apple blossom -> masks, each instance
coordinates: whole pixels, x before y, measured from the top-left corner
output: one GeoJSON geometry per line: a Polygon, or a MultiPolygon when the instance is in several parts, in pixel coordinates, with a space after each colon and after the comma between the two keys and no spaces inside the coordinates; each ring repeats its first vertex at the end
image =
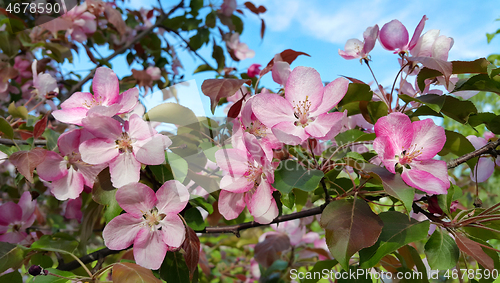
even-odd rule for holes
{"type": "MultiPolygon", "coordinates": [[[[493,157],[489,156],[481,156],[478,161],[475,167],[471,171],[470,176],[472,181],[480,183],[488,180],[493,173],[495,168],[495,165],[500,166],[500,159],[497,158],[496,161],[493,157]]],[[[479,149],[487,144],[490,138],[495,136],[491,133],[485,133],[484,138],[475,136],[474,135],[470,135],[466,137],[472,144],[476,150],[479,149]]]]}
{"type": "Polygon", "coordinates": [[[412,56],[417,57],[431,57],[442,60],[446,61],[448,58],[448,53],[452,46],[454,42],[453,38],[447,37],[443,35],[439,36],[441,30],[433,29],[428,31],[418,39],[418,42],[410,52],[412,56]]]}
{"type": "Polygon", "coordinates": [[[64,209],[64,214],[63,216],[67,219],[75,219],[79,222],[81,223],[83,215],[83,212],[81,211],[82,205],[82,199],[83,198],[79,197],[75,199],[70,199],[63,205],[64,209]]]}
{"type": "Polygon", "coordinates": [[[410,41],[408,32],[405,26],[401,22],[397,20],[393,20],[383,26],[380,31],[379,36],[379,40],[383,48],[398,53],[410,51],[416,46],[421,34],[425,24],[427,17],[424,15],[419,23],[416,28],[412,37],[410,41]]]}
{"type": "Polygon", "coordinates": [[[229,17],[233,14],[236,9],[237,5],[236,0],[224,0],[219,11],[219,12],[228,17],[229,17]]]}
{"type": "Polygon", "coordinates": [[[96,138],[86,140],[81,144],[79,148],[82,160],[90,164],[109,164],[111,179],[113,186],[118,187],[134,182],[138,182],[141,168],[141,163],[149,165],[157,165],[165,162],[165,154],[164,150],[171,144],[171,140],[167,137],[160,134],[145,121],[136,114],[131,115],[129,121],[125,121],[123,127],[116,119],[95,113],[90,113],[87,117],[82,120],[84,128],[93,134],[96,138]]]}
{"type": "Polygon", "coordinates": [[[81,43],[87,40],[87,35],[92,34],[96,31],[97,25],[96,20],[96,16],[88,12],[87,11],[87,4],[83,3],[82,5],[76,6],[72,9],[68,11],[61,16],[50,21],[40,26],[50,31],[57,38],[57,32],[62,30],[66,30],[66,37],[71,36],[73,40],[81,43]]]}
{"type": "Polygon", "coordinates": [[[253,64],[248,68],[247,73],[248,77],[252,78],[258,76],[261,70],[260,68],[262,66],[259,64],[253,64]]]}
{"type": "Polygon", "coordinates": [[[6,242],[15,244],[24,241],[28,235],[24,230],[31,226],[35,220],[36,217],[34,213],[36,206],[36,200],[32,200],[31,194],[28,192],[24,192],[21,196],[18,203],[11,202],[7,202],[1,205],[0,206],[0,242],[6,242]]]}
{"type": "Polygon", "coordinates": [[[291,72],[290,64],[282,59],[281,55],[282,54],[278,53],[274,56],[273,60],[272,75],[273,81],[283,86],[284,87],[286,87],[286,83],[291,72]]]}
{"type": "Polygon", "coordinates": [[[345,114],[340,112],[329,113],[330,110],[337,105],[344,96],[347,91],[348,83],[347,79],[339,78],[330,83],[324,87],[318,72],[312,68],[306,67],[296,67],[291,73],[288,79],[284,98],[276,94],[259,94],[255,96],[252,106],[253,111],[256,117],[265,125],[270,128],[278,140],[286,144],[296,145],[301,143],[310,137],[321,139],[327,138],[331,138],[339,132],[342,126],[341,122],[345,114]]]}
{"type": "Polygon", "coordinates": [[[93,81],[93,94],[85,92],[77,92],[61,104],[61,110],[57,110],[52,113],[55,119],[59,120],[60,122],[79,125],[82,126],[82,119],[86,117],[88,111],[92,108],[99,105],[106,106],[111,106],[114,111],[114,114],[120,114],[128,112],[133,109],[138,102],[138,88],[133,88],[128,90],[119,95],[119,84],[117,76],[111,69],[104,67],[99,67],[96,71],[93,81]]]}
{"type": "Polygon", "coordinates": [[[185,207],[189,199],[189,193],[185,186],[175,180],[165,182],[156,192],[142,183],[131,183],[118,189],[116,193],[117,203],[127,212],[114,218],[104,227],[103,234],[105,244],[109,249],[118,250],[127,248],[133,244],[133,252],[136,263],[146,268],[153,269],[159,269],[168,250],[180,247],[185,237],[185,228],[182,220],[178,215],[185,207]]]}
{"type": "Polygon", "coordinates": [[[431,118],[420,121],[411,122],[410,118],[405,114],[397,112],[393,112],[386,116],[379,119],[375,125],[375,129],[376,139],[374,140],[373,147],[389,172],[396,173],[398,167],[402,168],[402,178],[406,184],[430,194],[445,194],[450,185],[448,178],[446,161],[432,159],[443,147],[446,141],[446,137],[443,128],[434,124],[431,118]]]}
{"type": "Polygon", "coordinates": [[[57,81],[49,74],[41,74],[43,73],[37,74],[37,60],[34,60],[32,64],[33,84],[34,89],[33,93],[41,98],[45,98],[49,95],[56,95],[59,93],[59,89],[57,85],[57,81]]]}
{"type": "Polygon", "coordinates": [[[227,46],[231,51],[234,55],[237,60],[243,60],[248,58],[252,58],[255,56],[255,52],[252,50],[250,50],[247,44],[240,42],[240,37],[239,33],[233,33],[230,38],[226,43],[227,46]]]}
{"type": "Polygon", "coordinates": [[[52,194],[59,200],[74,199],[78,197],[84,189],[84,185],[92,188],[95,180],[100,171],[105,168],[108,164],[101,164],[93,165],[82,161],[78,146],[83,142],[89,139],[95,138],[93,135],[84,129],[75,129],[64,133],[58,138],[58,146],[60,154],[53,151],[47,151],[44,161],[37,167],[37,173],[43,181],[52,182],[47,184],[52,194]]]}
{"type": "MultiPolygon", "coordinates": [[[[275,189],[271,185],[274,181],[274,167],[264,149],[256,137],[248,133],[244,132],[241,138],[243,142],[233,142],[233,149],[222,149],[216,152],[215,156],[217,164],[220,168],[228,173],[221,179],[220,186],[221,190],[219,198],[219,211],[228,220],[236,218],[243,210],[247,206],[251,214],[254,218],[256,222],[264,224],[270,223],[274,218],[278,216],[278,209],[272,194],[275,189]]],[[[240,139],[240,137],[235,138],[233,135],[233,140],[240,139]]]]}
{"type": "Polygon", "coordinates": [[[367,59],[369,52],[374,48],[379,32],[379,28],[377,24],[375,26],[367,28],[363,34],[364,40],[363,42],[357,39],[349,39],[346,43],[344,49],[346,50],[339,50],[338,52],[341,57],[348,60],[358,58],[367,59]]]}

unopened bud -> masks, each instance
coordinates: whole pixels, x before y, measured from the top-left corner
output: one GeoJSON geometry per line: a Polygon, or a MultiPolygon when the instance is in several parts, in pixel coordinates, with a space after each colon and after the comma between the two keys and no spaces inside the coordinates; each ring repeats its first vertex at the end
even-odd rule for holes
{"type": "Polygon", "coordinates": [[[48,270],[44,270],[41,266],[37,265],[33,265],[28,269],[28,273],[33,276],[44,275],[48,275],[48,270]]]}

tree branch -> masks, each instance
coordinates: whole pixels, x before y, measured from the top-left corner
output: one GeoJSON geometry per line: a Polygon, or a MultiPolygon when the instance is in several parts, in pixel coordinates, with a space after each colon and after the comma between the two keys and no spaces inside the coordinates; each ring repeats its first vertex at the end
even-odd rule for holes
{"type": "MultiPolygon", "coordinates": [[[[4,138],[0,138],[0,144],[13,146],[17,144],[17,145],[22,144],[31,144],[24,140],[19,140],[15,139],[13,140],[4,138]]],[[[39,145],[42,146],[46,145],[48,141],[44,140],[35,140],[34,143],[35,146],[39,145]]]]}
{"type": "Polygon", "coordinates": [[[486,145],[479,149],[464,155],[456,159],[449,161],[447,164],[448,169],[451,169],[456,167],[461,164],[466,162],[471,159],[479,156],[483,154],[489,153],[495,155],[497,154],[496,147],[500,145],[500,139],[497,140],[493,142],[488,142],[486,145]]]}
{"type": "MultiPolygon", "coordinates": [[[[152,26],[138,34],[132,41],[124,45],[120,48],[107,57],[102,60],[108,62],[118,55],[122,54],[124,52],[141,39],[148,34],[155,28],[161,25],[163,21],[169,17],[173,13],[178,9],[184,6],[184,0],[182,0],[178,5],[171,9],[168,13],[161,16],[152,26]]],[[[88,81],[94,76],[95,72],[98,67],[103,65],[99,63],[88,75],[74,86],[73,86],[69,92],[70,95],[78,90],[88,81]]]]}
{"type": "MultiPolygon", "coordinates": [[[[106,247],[107,248],[104,248],[79,258],[82,263],[87,264],[100,259],[104,258],[109,255],[116,254],[124,250],[111,250],[106,247]]],[[[80,267],[81,266],[79,262],[75,260],[65,264],[64,263],[60,264],[57,268],[58,270],[69,271],[73,270],[80,267]]],[[[127,248],[128,249],[132,247],[127,248]]]]}

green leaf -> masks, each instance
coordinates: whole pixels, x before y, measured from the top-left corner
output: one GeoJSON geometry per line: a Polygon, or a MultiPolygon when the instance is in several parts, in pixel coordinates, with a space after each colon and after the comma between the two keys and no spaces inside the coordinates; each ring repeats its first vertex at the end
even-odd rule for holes
{"type": "Polygon", "coordinates": [[[16,245],[11,244],[6,242],[0,242],[0,273],[2,273],[8,269],[11,268],[16,268],[24,259],[24,250],[16,245]]]}
{"type": "Polygon", "coordinates": [[[174,124],[183,127],[188,127],[195,130],[199,130],[200,126],[199,120],[193,112],[193,111],[188,108],[176,103],[163,103],[149,110],[145,115],[145,119],[148,121],[154,121],[174,124]]]}
{"type": "Polygon", "coordinates": [[[0,282],[17,283],[23,283],[23,279],[20,273],[16,270],[15,271],[8,273],[2,276],[0,276],[0,282]]]}
{"type": "Polygon", "coordinates": [[[287,194],[283,193],[282,193],[280,198],[283,205],[284,205],[290,209],[292,209],[295,203],[295,196],[293,192],[293,191],[287,194]]]}
{"type": "MultiPolygon", "coordinates": [[[[338,264],[338,261],[333,259],[334,260],[329,260],[317,261],[314,265],[312,269],[308,271],[310,274],[314,274],[314,272],[323,272],[323,270],[331,270],[334,266],[338,264]]],[[[306,283],[313,283],[317,282],[320,278],[316,278],[316,279],[311,278],[309,279],[305,279],[301,282],[306,283]]]]}
{"type": "MultiPolygon", "coordinates": [[[[33,281],[35,283],[64,283],[71,282],[70,280],[50,275],[46,275],[48,276],[36,276],[33,281]]],[[[76,275],[71,272],[58,270],[54,268],[47,268],[46,270],[50,272],[51,273],[55,274],[69,278],[72,278],[76,276],[76,275]]]]}
{"type": "Polygon", "coordinates": [[[9,123],[4,119],[6,118],[0,117],[0,131],[6,136],[11,139],[13,139],[14,135],[13,129],[9,123]]]}
{"type": "MultiPolygon", "coordinates": [[[[202,208],[210,214],[212,214],[214,210],[213,211],[213,206],[204,199],[205,198],[199,197],[195,197],[197,198],[190,199],[189,202],[194,206],[198,206],[202,208]]],[[[191,198],[192,197],[195,195],[191,194],[191,198]]]]}
{"type": "Polygon", "coordinates": [[[31,245],[31,249],[38,250],[58,252],[67,253],[73,253],[78,245],[78,242],[73,238],[67,234],[63,233],[57,233],[50,235],[43,235],[39,240],[35,242],[31,245]]]}
{"type": "Polygon", "coordinates": [[[487,128],[492,132],[498,135],[499,133],[500,135],[500,115],[494,118],[489,122],[486,125],[487,128]]]}
{"type": "Polygon", "coordinates": [[[500,76],[495,76],[491,79],[488,74],[479,74],[474,76],[473,76],[468,79],[464,81],[459,81],[456,86],[453,92],[460,91],[468,90],[487,91],[496,93],[500,95],[500,76]]]}
{"type": "Polygon", "coordinates": [[[113,187],[110,180],[109,169],[107,168],[100,172],[98,176],[99,182],[99,186],[95,185],[92,191],[92,198],[96,203],[107,206],[104,213],[104,217],[106,222],[107,223],[117,216],[121,213],[122,209],[117,202],[115,197],[117,189],[113,187]]]}
{"type": "Polygon", "coordinates": [[[5,54],[10,57],[12,57],[16,55],[19,51],[19,42],[14,35],[10,34],[6,31],[0,31],[0,48],[3,52],[5,54]]]}
{"type": "Polygon", "coordinates": [[[408,103],[412,101],[415,101],[423,104],[426,105],[434,111],[436,112],[440,112],[445,102],[446,96],[434,94],[427,94],[422,96],[416,97],[411,97],[407,95],[403,94],[398,96],[405,102],[408,103]]]}
{"type": "Polygon", "coordinates": [[[231,14],[231,19],[234,26],[234,31],[240,34],[242,34],[243,30],[243,24],[242,19],[237,16],[233,14],[232,16],[231,14]]]}
{"type": "Polygon", "coordinates": [[[285,270],[288,266],[288,262],[283,260],[279,260],[279,259],[275,261],[274,261],[272,265],[268,268],[266,270],[263,274],[262,277],[265,278],[269,277],[272,273],[276,271],[280,271],[285,270]]]}
{"type": "Polygon", "coordinates": [[[186,282],[190,282],[189,277],[189,271],[187,266],[181,253],[177,252],[168,252],[159,270],[160,274],[160,277],[164,280],[169,283],[186,282]]]}
{"type": "Polygon", "coordinates": [[[200,28],[196,34],[192,36],[189,40],[189,45],[193,50],[197,50],[201,48],[204,44],[208,43],[210,38],[210,33],[208,29],[200,28]]]}
{"type": "Polygon", "coordinates": [[[188,226],[192,228],[192,229],[196,231],[200,231],[204,229],[206,226],[203,217],[200,212],[196,207],[192,207],[185,211],[184,218],[188,226]]]}
{"type": "Polygon", "coordinates": [[[185,179],[187,175],[188,169],[188,165],[187,161],[178,155],[172,152],[166,152],[165,155],[167,163],[170,165],[174,179],[177,180],[182,183],[185,179]]]}
{"type": "Polygon", "coordinates": [[[415,112],[409,114],[411,119],[411,117],[426,116],[432,116],[441,117],[442,119],[443,115],[440,113],[436,112],[428,107],[428,106],[423,105],[418,108],[417,108],[415,112]]]}
{"type": "Polygon", "coordinates": [[[378,119],[387,115],[388,113],[388,108],[386,104],[382,101],[370,101],[367,105],[368,115],[369,113],[372,122],[375,123],[378,119]]]}
{"type": "Polygon", "coordinates": [[[468,123],[473,127],[475,127],[481,124],[486,124],[488,125],[491,121],[497,117],[498,116],[493,113],[485,112],[487,113],[482,113],[472,114],[469,116],[468,123]]]}
{"type": "Polygon", "coordinates": [[[209,28],[214,28],[216,24],[216,13],[217,12],[213,11],[208,14],[207,15],[205,19],[205,25],[209,28]]]}
{"type": "Polygon", "coordinates": [[[325,236],[326,242],[332,255],[337,259],[344,269],[348,270],[350,257],[360,250],[371,246],[375,244],[382,230],[383,223],[379,216],[374,213],[366,202],[356,197],[352,200],[337,200],[328,204],[321,215],[320,225],[325,229],[325,236]]]}
{"type": "Polygon", "coordinates": [[[356,129],[352,129],[338,134],[335,138],[337,145],[343,145],[347,143],[356,141],[356,140],[362,136],[366,135],[366,133],[356,129]]]}
{"type": "Polygon", "coordinates": [[[53,261],[51,257],[43,253],[37,253],[32,256],[31,255],[30,264],[33,265],[38,265],[42,267],[43,268],[47,268],[52,267],[53,263],[53,261]]]}
{"type": "Polygon", "coordinates": [[[460,251],[454,240],[448,234],[444,234],[442,230],[438,228],[434,232],[425,245],[425,252],[428,262],[430,266],[433,270],[439,269],[444,270],[453,268],[457,263],[460,255],[460,251]]]}
{"type": "Polygon", "coordinates": [[[46,128],[43,134],[42,135],[47,141],[47,149],[53,151],[55,151],[57,148],[57,142],[60,134],[52,129],[46,128]]]}
{"type": "Polygon", "coordinates": [[[430,225],[429,221],[420,222],[414,219],[410,219],[404,214],[394,211],[389,211],[378,214],[381,219],[382,219],[384,226],[377,242],[373,246],[364,249],[359,252],[360,258],[360,266],[363,268],[369,268],[375,266],[384,256],[393,252],[403,246],[426,238],[430,225]]]}
{"type": "Polygon", "coordinates": [[[446,100],[441,112],[447,116],[463,124],[466,124],[468,120],[470,115],[477,114],[477,109],[474,104],[470,101],[465,100],[461,100],[455,97],[446,95],[446,100]]]}
{"type": "Polygon", "coordinates": [[[211,67],[212,66],[206,64],[202,64],[197,67],[193,73],[194,74],[207,71],[217,71],[211,67]]]}
{"type": "Polygon", "coordinates": [[[45,45],[46,49],[51,51],[52,52],[45,54],[60,63],[63,63],[64,59],[68,59],[69,62],[72,63],[72,54],[70,49],[66,46],[64,46],[60,44],[50,42],[46,42],[45,45]]]}
{"type": "Polygon", "coordinates": [[[412,209],[412,205],[415,192],[414,188],[407,185],[402,179],[400,174],[394,174],[390,172],[386,169],[372,164],[365,163],[363,170],[369,173],[373,177],[378,180],[382,183],[385,191],[390,195],[400,200],[403,204],[406,209],[408,216],[412,209]]]}
{"type": "Polygon", "coordinates": [[[322,171],[314,169],[309,170],[304,167],[298,163],[294,160],[286,160],[281,162],[279,167],[275,172],[275,178],[274,187],[282,193],[290,193],[293,188],[297,188],[301,190],[310,192],[314,190],[317,186],[324,175],[322,171]]]}
{"type": "MultiPolygon", "coordinates": [[[[458,156],[462,156],[475,150],[474,146],[470,142],[466,137],[459,133],[451,131],[445,130],[446,142],[442,150],[438,153],[441,157],[449,153],[452,153],[458,156]]],[[[467,161],[467,163],[472,170],[477,162],[478,158],[472,158],[467,161]]]]}
{"type": "Polygon", "coordinates": [[[223,49],[219,46],[214,44],[212,56],[216,61],[217,63],[217,72],[221,73],[223,70],[225,66],[225,58],[223,49]]]}
{"type": "Polygon", "coordinates": [[[372,99],[373,93],[371,90],[369,85],[360,83],[350,83],[348,87],[348,91],[346,93],[344,97],[338,104],[339,107],[343,106],[350,103],[358,101],[369,101],[372,99]]]}
{"type": "Polygon", "coordinates": [[[28,115],[28,112],[25,106],[20,106],[16,107],[15,104],[15,102],[13,102],[9,105],[8,109],[8,113],[12,115],[13,117],[18,118],[27,119],[28,115]]]}

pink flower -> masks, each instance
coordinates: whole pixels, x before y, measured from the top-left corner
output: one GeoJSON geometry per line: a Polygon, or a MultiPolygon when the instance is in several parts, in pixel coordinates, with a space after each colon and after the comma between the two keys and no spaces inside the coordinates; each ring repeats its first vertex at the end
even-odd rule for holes
{"type": "Polygon", "coordinates": [[[413,187],[430,194],[445,194],[450,185],[448,178],[446,161],[432,159],[443,147],[446,141],[446,137],[443,128],[434,124],[434,122],[430,119],[412,122],[408,116],[402,113],[397,112],[381,118],[376,122],[375,127],[376,139],[374,140],[373,147],[389,172],[395,173],[398,168],[402,169],[402,178],[406,184],[413,187]]]}
{"type": "Polygon", "coordinates": [[[222,6],[221,4],[220,12],[224,15],[228,17],[229,17],[233,14],[236,9],[237,5],[236,0],[224,0],[222,6]]]}
{"type": "Polygon", "coordinates": [[[420,35],[424,27],[427,17],[424,15],[419,23],[416,28],[412,37],[408,43],[409,37],[408,32],[404,25],[398,20],[393,20],[390,22],[385,24],[380,31],[379,35],[379,39],[382,46],[384,48],[391,51],[395,51],[395,53],[410,51],[415,47],[420,37],[420,35]]]}
{"type": "Polygon", "coordinates": [[[235,33],[231,35],[230,40],[226,42],[226,45],[238,60],[243,60],[248,58],[252,58],[255,56],[255,52],[252,50],[250,50],[247,44],[240,42],[240,38],[239,40],[240,35],[237,33],[235,33]]]}
{"type": "Polygon", "coordinates": [[[48,30],[57,38],[57,32],[62,30],[66,30],[66,37],[71,36],[76,41],[81,43],[87,39],[87,34],[93,34],[96,30],[97,26],[96,19],[95,15],[87,12],[87,4],[83,2],[83,4],[75,7],[60,17],[50,21],[42,25],[42,27],[48,30]]]}
{"type": "Polygon", "coordinates": [[[260,94],[255,96],[252,107],[255,116],[265,125],[270,128],[278,140],[286,144],[297,145],[301,143],[310,137],[321,139],[326,138],[331,138],[339,132],[342,126],[341,122],[344,116],[341,112],[328,113],[344,96],[347,91],[348,85],[348,81],[343,78],[338,78],[324,87],[318,72],[312,68],[304,67],[296,67],[291,73],[288,79],[284,98],[276,94],[260,94]]]}
{"type": "Polygon", "coordinates": [[[61,110],[57,110],[52,113],[54,117],[61,122],[71,124],[82,125],[82,119],[86,117],[89,110],[96,106],[107,106],[111,108],[108,110],[113,112],[112,116],[115,114],[122,114],[128,112],[133,109],[138,102],[138,97],[139,93],[137,88],[132,88],[119,95],[119,84],[117,76],[111,69],[105,67],[101,67],[96,70],[92,85],[94,94],[86,92],[77,92],[61,104],[61,110]]]}
{"type": "MultiPolygon", "coordinates": [[[[472,181],[475,182],[477,181],[479,183],[487,181],[493,173],[496,165],[500,166],[500,159],[497,158],[495,163],[495,159],[490,156],[482,156],[476,165],[473,170],[471,170],[470,176],[472,181]],[[476,172],[477,174],[477,180],[476,177],[476,172]]],[[[486,145],[491,137],[492,133],[487,132],[484,134],[485,138],[475,136],[471,135],[467,136],[467,138],[472,144],[476,150],[486,145]]]]}
{"type": "Polygon", "coordinates": [[[451,38],[443,35],[440,36],[440,30],[433,29],[428,31],[423,35],[419,38],[417,43],[411,51],[411,55],[415,57],[430,57],[446,61],[448,60],[448,55],[449,51],[453,45],[455,41],[451,38]]]}
{"type": "Polygon", "coordinates": [[[82,199],[83,198],[79,197],[78,198],[69,200],[65,203],[65,207],[64,212],[65,210],[64,217],[67,219],[77,219],[80,224],[83,216],[83,214],[81,210],[82,204],[82,199]]]}
{"type": "Polygon", "coordinates": [[[156,193],[149,187],[141,183],[132,183],[117,189],[116,198],[118,204],[127,212],[114,218],[104,227],[103,234],[105,244],[109,249],[118,250],[127,248],[133,244],[133,252],[136,263],[146,268],[153,269],[159,269],[168,250],[180,247],[185,237],[185,228],[182,220],[178,215],[185,207],[189,199],[189,193],[185,186],[175,180],[171,180],[164,183],[156,193]]]}
{"type": "Polygon", "coordinates": [[[286,83],[291,72],[290,64],[282,59],[281,54],[282,53],[277,53],[274,57],[273,62],[272,73],[272,77],[275,82],[283,86],[284,87],[286,87],[286,83]]]}
{"type": "Polygon", "coordinates": [[[112,184],[117,188],[132,182],[138,182],[141,167],[141,163],[149,165],[157,165],[165,162],[165,150],[171,143],[169,138],[160,134],[145,121],[136,114],[131,115],[129,121],[125,121],[123,126],[115,119],[94,113],[92,113],[82,120],[83,126],[96,137],[85,141],[79,147],[82,160],[90,164],[109,164],[112,184]]]}
{"type": "Polygon", "coordinates": [[[34,213],[36,205],[36,201],[32,200],[31,194],[28,192],[24,192],[17,204],[13,202],[8,202],[0,205],[0,242],[6,242],[14,244],[22,242],[28,235],[24,230],[30,227],[35,220],[36,216],[34,213]]]}
{"type": "Polygon", "coordinates": [[[34,89],[33,93],[41,98],[47,98],[48,95],[58,95],[59,91],[56,80],[49,74],[37,74],[37,60],[34,60],[32,64],[33,84],[34,89]]]}
{"type": "Polygon", "coordinates": [[[219,211],[228,220],[236,218],[243,210],[247,205],[251,215],[254,216],[256,222],[264,224],[270,223],[274,218],[278,216],[278,209],[272,194],[275,189],[271,185],[274,181],[274,168],[265,151],[255,136],[244,132],[241,137],[242,141],[234,141],[232,149],[222,149],[216,152],[215,156],[218,166],[223,170],[229,173],[223,177],[220,183],[221,190],[219,198],[219,211]]]}
{"type": "Polygon", "coordinates": [[[247,75],[251,78],[255,77],[260,74],[261,68],[260,70],[261,65],[259,64],[253,64],[248,68],[247,73],[247,75]]]}
{"type": "Polygon", "coordinates": [[[267,236],[267,235],[280,234],[286,235],[290,240],[290,244],[293,246],[298,246],[302,241],[302,240],[306,233],[305,234],[306,227],[302,225],[300,219],[296,219],[288,221],[277,224],[271,224],[270,227],[276,231],[272,231],[264,233],[259,237],[259,242],[263,242],[267,236]]]}
{"type": "Polygon", "coordinates": [[[357,39],[349,39],[346,43],[344,49],[346,50],[338,50],[340,56],[348,60],[358,58],[367,59],[369,53],[374,47],[379,33],[379,29],[378,24],[372,27],[368,27],[363,34],[364,43],[357,39]]]}
{"type": "Polygon", "coordinates": [[[149,66],[146,70],[146,73],[150,75],[153,81],[158,80],[161,78],[161,72],[160,68],[156,67],[149,66]]]}
{"type": "Polygon", "coordinates": [[[37,166],[37,172],[42,180],[47,181],[52,194],[59,200],[74,199],[79,197],[85,186],[92,188],[95,180],[100,171],[105,168],[108,164],[102,164],[92,165],[82,161],[79,149],[79,145],[83,142],[89,139],[96,138],[85,129],[75,129],[64,133],[58,138],[58,146],[60,154],[53,151],[47,151],[45,159],[41,164],[37,166]]]}

